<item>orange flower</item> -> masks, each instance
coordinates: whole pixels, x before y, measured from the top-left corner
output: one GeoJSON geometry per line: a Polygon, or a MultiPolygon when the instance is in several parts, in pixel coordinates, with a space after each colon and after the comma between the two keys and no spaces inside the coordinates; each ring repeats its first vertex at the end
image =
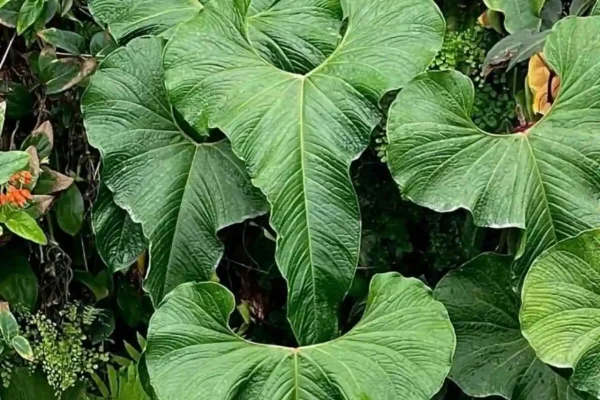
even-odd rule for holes
{"type": "Polygon", "coordinates": [[[0,193],[0,206],[4,206],[4,205],[8,204],[8,202],[7,195],[3,193],[0,193]]]}
{"type": "Polygon", "coordinates": [[[9,183],[14,186],[25,185],[27,185],[31,184],[32,180],[32,174],[28,171],[22,171],[15,174],[10,178],[9,183]]]}
{"type": "Polygon", "coordinates": [[[7,203],[14,206],[22,208],[27,204],[27,202],[33,198],[29,190],[25,189],[18,189],[9,185],[6,197],[7,203]]]}

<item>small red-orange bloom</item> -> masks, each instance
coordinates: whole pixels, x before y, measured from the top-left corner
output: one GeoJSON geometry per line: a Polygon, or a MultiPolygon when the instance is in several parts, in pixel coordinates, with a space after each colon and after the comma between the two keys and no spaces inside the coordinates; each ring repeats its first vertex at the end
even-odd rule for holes
{"type": "Polygon", "coordinates": [[[24,207],[27,203],[27,202],[33,198],[29,190],[25,189],[18,189],[12,186],[9,186],[6,196],[8,204],[18,207],[24,207]]]}
{"type": "Polygon", "coordinates": [[[10,178],[9,183],[10,184],[14,186],[25,185],[29,185],[32,181],[32,174],[28,171],[22,171],[15,174],[10,178]]]}
{"type": "Polygon", "coordinates": [[[0,206],[4,206],[4,205],[8,204],[8,199],[6,194],[2,193],[0,193],[0,206]]]}

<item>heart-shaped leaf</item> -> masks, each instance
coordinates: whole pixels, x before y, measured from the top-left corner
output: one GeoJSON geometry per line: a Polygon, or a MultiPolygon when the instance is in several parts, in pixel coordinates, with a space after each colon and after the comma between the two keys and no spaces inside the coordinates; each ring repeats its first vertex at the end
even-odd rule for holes
{"type": "Polygon", "coordinates": [[[444,26],[439,10],[432,1],[394,0],[348,0],[343,2],[348,19],[348,27],[340,44],[327,60],[305,75],[283,71],[266,62],[249,43],[243,32],[248,23],[246,3],[230,1],[210,2],[196,19],[180,26],[164,51],[167,85],[175,106],[192,126],[203,129],[208,125],[223,130],[231,141],[234,152],[245,161],[253,181],[266,195],[272,206],[271,224],[278,233],[277,263],[288,283],[288,316],[297,339],[304,344],[320,342],[336,336],[338,306],[349,288],[357,265],[360,240],[360,220],[357,199],[349,175],[349,166],[368,146],[371,131],[381,120],[376,103],[387,90],[400,87],[428,66],[441,46],[444,26]]]}
{"type": "MultiPolygon", "coordinates": [[[[268,207],[258,190],[253,188],[242,163],[232,153],[229,144],[225,142],[198,144],[176,124],[164,87],[162,63],[163,44],[160,38],[146,38],[134,39],[127,47],[115,51],[102,63],[83,99],[85,122],[90,143],[101,150],[104,166],[102,174],[105,183],[113,193],[115,202],[129,213],[133,221],[142,224],[145,235],[150,240],[150,268],[146,286],[156,304],[170,290],[184,282],[210,279],[222,255],[223,246],[216,236],[217,231],[225,227],[265,213],[268,207]]],[[[188,133],[199,136],[189,128],[188,133]]]]}
{"type": "Polygon", "coordinates": [[[535,353],[521,332],[519,320],[519,311],[520,301],[517,293],[512,290],[510,265],[512,261],[510,257],[489,254],[485,254],[477,257],[457,270],[450,273],[437,285],[434,295],[447,307],[457,338],[457,345],[450,376],[466,394],[476,397],[501,396],[510,400],[546,400],[582,399],[574,390],[570,389],[567,381],[536,357],[535,353]]]}
{"type": "Polygon", "coordinates": [[[96,245],[99,253],[106,265],[110,268],[112,272],[128,269],[135,261],[148,247],[147,239],[144,237],[141,225],[137,224],[131,220],[129,214],[114,203],[112,195],[106,186],[102,185],[95,202],[92,217],[92,224],[96,238],[96,245]]]}
{"type": "Polygon", "coordinates": [[[557,23],[553,32],[548,36],[544,52],[548,63],[560,76],[561,88],[555,103],[545,118],[524,132],[500,135],[483,132],[475,126],[470,117],[473,106],[474,89],[471,80],[457,72],[434,72],[420,76],[403,90],[392,107],[388,127],[390,144],[388,158],[392,174],[406,196],[417,203],[443,213],[461,208],[471,210],[476,225],[497,228],[516,227],[527,230],[523,237],[524,253],[515,263],[514,271],[519,279],[540,253],[560,240],[600,225],[598,202],[600,195],[600,105],[595,100],[600,94],[600,18],[568,18],[557,23]]]}
{"type": "Polygon", "coordinates": [[[362,399],[395,400],[399,399],[428,400],[439,390],[450,367],[455,341],[453,330],[443,305],[432,298],[430,290],[420,281],[413,278],[404,278],[395,272],[374,277],[363,319],[349,333],[333,341],[306,347],[290,348],[251,343],[234,334],[228,326],[228,320],[235,307],[234,296],[221,285],[209,282],[181,285],[168,295],[151,320],[146,351],[146,359],[151,382],[159,398],[195,400],[232,398],[281,400],[286,399],[362,399]]]}

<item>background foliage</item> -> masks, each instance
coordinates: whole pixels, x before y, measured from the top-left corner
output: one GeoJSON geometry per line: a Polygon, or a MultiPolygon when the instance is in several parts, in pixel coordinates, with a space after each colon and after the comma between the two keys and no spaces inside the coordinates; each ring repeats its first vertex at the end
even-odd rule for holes
{"type": "Polygon", "coordinates": [[[229,2],[81,0],[0,0],[0,280],[2,347],[0,366],[2,399],[101,399],[140,400],[181,397],[191,369],[200,392],[224,397],[238,388],[212,384],[226,374],[286,380],[292,368],[297,378],[292,388],[274,384],[262,388],[273,399],[305,389],[297,377],[313,383],[316,398],[337,398],[339,386],[354,400],[375,392],[382,399],[392,391],[404,398],[467,399],[483,397],[513,399],[583,399],[599,397],[597,272],[600,261],[597,231],[579,232],[600,226],[596,91],[600,21],[565,17],[595,15],[595,1],[524,0],[448,1],[420,2],[408,14],[402,2],[380,0],[389,19],[374,12],[352,22],[359,9],[355,0],[253,1],[243,16],[229,2]],[[472,152],[438,136],[479,136],[485,130],[488,143],[472,152]],[[197,331],[219,342],[221,354],[239,352],[215,362],[197,331]],[[407,378],[389,382],[370,374],[379,364],[387,374],[407,378]],[[374,55],[373,33],[393,52],[374,55]],[[417,342],[402,333],[420,329],[432,336],[417,342]],[[164,358],[171,352],[188,355],[190,364],[164,358]],[[377,73],[356,61],[379,58],[377,73]],[[457,152],[463,156],[440,173],[441,164],[457,152]],[[398,21],[409,16],[413,32],[405,33],[398,21]],[[421,374],[404,367],[416,355],[421,374]],[[520,151],[523,140],[530,140],[531,157],[520,151]],[[295,113],[298,98],[310,112],[295,113]],[[205,370],[197,366],[212,361],[220,368],[205,370]],[[381,348],[369,349],[371,340],[387,343],[381,348]],[[410,348],[386,340],[401,337],[410,348]],[[155,384],[171,372],[180,377],[155,384]],[[558,156],[556,145],[570,148],[558,156]],[[371,369],[364,360],[378,360],[371,369]]]}

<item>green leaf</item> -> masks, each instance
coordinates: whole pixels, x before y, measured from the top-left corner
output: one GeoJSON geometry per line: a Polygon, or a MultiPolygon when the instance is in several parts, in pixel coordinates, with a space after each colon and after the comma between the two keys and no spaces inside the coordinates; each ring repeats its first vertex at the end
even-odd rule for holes
{"type": "Polygon", "coordinates": [[[418,279],[405,278],[396,273],[376,275],[372,281],[368,302],[363,318],[349,333],[333,341],[306,347],[290,348],[252,343],[234,334],[228,326],[228,318],[234,310],[235,303],[234,296],[223,286],[210,282],[181,285],[168,295],[151,320],[146,351],[147,364],[151,382],[159,398],[195,400],[232,398],[281,400],[293,398],[320,399],[402,399],[421,400],[430,399],[441,387],[450,367],[455,340],[453,330],[443,305],[432,298],[430,290],[418,279]]]}
{"type": "Polygon", "coordinates": [[[79,55],[86,52],[86,43],[84,38],[80,35],[74,32],[56,29],[57,28],[51,28],[36,32],[45,42],[55,47],[60,48],[74,55],[79,55]]]}
{"type": "Polygon", "coordinates": [[[560,240],[600,225],[598,202],[600,195],[600,143],[597,132],[600,128],[600,108],[594,100],[600,93],[600,42],[600,18],[568,18],[557,23],[553,32],[548,36],[544,52],[550,65],[560,76],[561,86],[560,93],[548,115],[533,127],[522,133],[499,135],[483,132],[476,127],[470,117],[473,108],[474,88],[469,78],[457,72],[430,73],[420,76],[403,90],[392,107],[388,124],[389,145],[388,158],[391,171],[404,196],[421,205],[443,213],[462,208],[471,211],[476,225],[497,228],[515,227],[526,230],[524,252],[513,266],[516,277],[521,279],[533,260],[543,251],[560,240]]]}
{"type": "Polygon", "coordinates": [[[483,0],[487,7],[493,10],[501,12],[505,15],[504,26],[509,33],[513,33],[520,30],[529,29],[537,31],[541,26],[541,19],[540,14],[546,0],[483,0]]]}
{"type": "Polygon", "coordinates": [[[0,8],[4,7],[5,5],[11,1],[13,0],[0,0],[0,8]]]}
{"type": "Polygon", "coordinates": [[[121,316],[130,327],[135,327],[142,323],[147,324],[150,316],[153,311],[148,297],[137,288],[132,285],[128,280],[120,279],[117,288],[117,304],[118,304],[121,316]]]}
{"type": "Polygon", "coordinates": [[[118,373],[118,390],[113,398],[116,400],[152,400],[145,392],[141,383],[136,364],[133,364],[118,373]]]}
{"type": "Polygon", "coordinates": [[[576,389],[590,393],[597,398],[600,398],[600,343],[596,343],[587,349],[580,357],[577,361],[572,375],[570,376],[569,384],[576,389]]]}
{"type": "Polygon", "coordinates": [[[537,32],[529,30],[523,30],[510,35],[497,42],[494,46],[488,53],[483,64],[483,72],[486,76],[493,70],[500,67],[506,67],[508,72],[517,64],[530,59],[533,55],[542,51],[547,37],[550,31],[537,32]]]}
{"type": "Polygon", "coordinates": [[[5,247],[0,250],[0,258],[2,261],[2,266],[0,269],[0,297],[10,304],[19,305],[32,312],[36,304],[38,295],[38,281],[26,257],[21,253],[17,251],[8,249],[5,247]]]}
{"type": "Polygon", "coordinates": [[[50,122],[46,121],[34,130],[31,134],[26,137],[21,146],[21,150],[25,151],[28,147],[33,146],[36,148],[38,156],[41,160],[46,159],[50,156],[54,143],[54,135],[52,126],[50,122]]]}
{"type": "MultiPolygon", "coordinates": [[[[11,82],[4,80],[6,81],[0,81],[0,95],[3,96],[6,101],[6,113],[5,117],[8,119],[20,119],[30,114],[33,108],[35,99],[33,95],[29,91],[27,87],[21,84],[11,82]]],[[[2,10],[0,10],[0,24],[2,21],[2,10]]]]}
{"type": "Polygon", "coordinates": [[[542,254],[532,266],[525,280],[522,293],[523,304],[520,315],[523,333],[542,360],[549,364],[559,367],[573,367],[579,358],[589,349],[597,344],[600,337],[600,229],[583,233],[578,236],[562,241],[542,254]]]}
{"type": "Polygon", "coordinates": [[[22,151],[11,151],[7,152],[0,152],[0,184],[6,183],[14,173],[24,169],[28,166],[30,158],[29,153],[22,151]]]}
{"type": "Polygon", "coordinates": [[[520,297],[512,290],[510,266],[512,258],[490,254],[484,254],[473,259],[458,270],[449,273],[438,284],[434,293],[435,297],[446,306],[457,336],[457,345],[450,376],[467,395],[475,397],[500,396],[510,400],[569,399],[582,399],[568,385],[567,381],[536,357],[535,353],[521,333],[519,319],[520,297]]]}
{"type": "Polygon", "coordinates": [[[340,0],[282,0],[268,4],[254,4],[259,2],[255,0],[251,4],[247,21],[249,39],[259,55],[276,67],[289,71],[304,74],[315,68],[324,61],[335,49],[341,38],[339,33],[342,23],[342,12],[340,0]]]}
{"type": "Polygon", "coordinates": [[[102,31],[95,34],[92,38],[90,44],[90,48],[91,54],[98,57],[107,55],[118,48],[118,45],[115,41],[111,34],[107,31],[102,31]]]}
{"type": "Polygon", "coordinates": [[[41,166],[41,173],[37,181],[34,189],[34,193],[40,195],[46,195],[55,193],[66,190],[72,186],[74,182],[74,179],[65,175],[64,175],[52,170],[45,166],[41,166]]]}
{"type": "Polygon", "coordinates": [[[6,214],[6,220],[5,224],[8,229],[15,234],[25,239],[41,245],[47,245],[47,239],[43,231],[36,221],[24,211],[14,211],[6,214]]]}
{"type": "Polygon", "coordinates": [[[46,87],[46,94],[56,94],[70,89],[77,85],[84,79],[94,72],[98,62],[93,58],[83,58],[75,57],[57,58],[52,48],[44,48],[40,55],[40,77],[46,87]]]}
{"type": "Polygon", "coordinates": [[[570,5],[569,12],[570,15],[581,16],[592,10],[595,5],[597,0],[573,0],[570,5]]]}
{"type": "Polygon", "coordinates": [[[93,276],[90,272],[83,270],[73,270],[73,279],[77,280],[87,287],[93,294],[97,302],[109,296],[111,289],[109,285],[108,279],[110,279],[110,283],[112,283],[112,279],[110,277],[110,273],[107,280],[107,275],[100,272],[97,276],[93,276]]]}
{"type": "Polygon", "coordinates": [[[62,194],[57,203],[56,208],[56,215],[59,227],[66,233],[72,236],[77,235],[81,229],[84,220],[85,206],[83,197],[77,186],[73,184],[62,194]]]}
{"type": "Polygon", "coordinates": [[[44,8],[44,0],[26,0],[21,7],[19,12],[16,26],[17,32],[20,35],[28,28],[36,22],[37,18],[41,16],[44,8]]]}
{"type": "Polygon", "coordinates": [[[268,207],[261,194],[253,188],[241,162],[232,153],[229,144],[225,142],[198,144],[179,128],[173,117],[163,82],[162,57],[163,45],[159,38],[141,38],[112,53],[101,65],[83,99],[85,122],[90,143],[102,151],[104,167],[102,174],[105,183],[113,193],[115,202],[129,213],[133,221],[142,224],[145,235],[150,241],[150,269],[145,285],[156,304],[167,292],[184,282],[210,279],[223,254],[223,247],[216,234],[222,228],[265,213],[268,207]]]}
{"type": "Polygon", "coordinates": [[[198,0],[170,0],[166,2],[162,0],[133,0],[129,1],[115,0],[90,0],[89,7],[95,19],[108,26],[112,34],[119,40],[126,36],[142,32],[148,34],[157,34],[182,22],[190,20],[200,12],[202,6],[198,0]]]}
{"type": "Polygon", "coordinates": [[[11,344],[14,349],[19,355],[21,357],[26,360],[30,361],[34,361],[34,356],[33,351],[30,344],[28,340],[22,336],[18,335],[12,339],[11,344]]]}
{"type": "Polygon", "coordinates": [[[10,310],[9,304],[5,302],[0,302],[0,331],[5,342],[10,343],[14,337],[16,337],[19,333],[19,328],[16,320],[14,316],[10,310]]]}
{"type": "Polygon", "coordinates": [[[237,156],[244,160],[255,185],[264,192],[272,206],[271,224],[278,233],[277,263],[288,283],[288,316],[297,339],[302,345],[329,340],[337,334],[337,314],[339,305],[350,286],[358,261],[360,238],[360,221],[357,198],[349,175],[349,166],[368,146],[371,131],[381,120],[376,103],[386,91],[403,85],[427,67],[442,44],[444,22],[435,4],[430,1],[394,0],[363,1],[348,0],[344,2],[348,17],[348,26],[340,45],[325,61],[306,75],[293,74],[276,68],[257,55],[241,32],[247,28],[246,9],[234,2],[209,2],[196,19],[180,26],[165,50],[165,64],[168,88],[175,107],[191,125],[200,130],[209,125],[226,133],[237,156]]]}
{"type": "Polygon", "coordinates": [[[113,200],[111,192],[107,189],[105,185],[101,185],[99,193],[95,203],[92,215],[92,226],[95,234],[97,250],[105,264],[114,272],[128,269],[148,247],[148,240],[144,237],[141,225],[133,222],[127,212],[116,205],[113,200]]]}
{"type": "MultiPolygon", "coordinates": [[[[39,369],[32,373],[28,367],[16,367],[12,372],[10,379],[10,384],[7,389],[0,384],[0,397],[4,400],[59,400],[54,394],[55,390],[49,385],[44,374],[39,369]]],[[[66,391],[60,396],[60,400],[80,400],[84,399],[85,389],[85,385],[80,383],[74,387],[66,391]]]]}

